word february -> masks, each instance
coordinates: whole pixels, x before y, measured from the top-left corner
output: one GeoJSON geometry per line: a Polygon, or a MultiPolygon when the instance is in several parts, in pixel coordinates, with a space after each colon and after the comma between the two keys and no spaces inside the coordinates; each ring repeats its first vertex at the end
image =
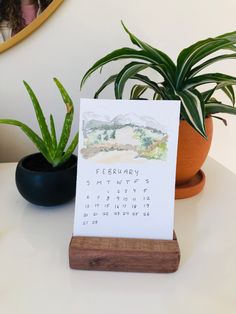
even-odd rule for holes
{"type": "Polygon", "coordinates": [[[96,175],[126,175],[135,176],[139,176],[139,170],[135,169],[127,169],[111,168],[107,168],[109,169],[104,168],[100,169],[101,168],[96,168],[96,175]]]}

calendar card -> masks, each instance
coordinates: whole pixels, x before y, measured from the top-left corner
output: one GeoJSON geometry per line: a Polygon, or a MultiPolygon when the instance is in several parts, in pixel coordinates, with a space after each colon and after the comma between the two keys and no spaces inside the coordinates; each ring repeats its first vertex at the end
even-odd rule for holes
{"type": "Polygon", "coordinates": [[[78,160],[77,183],[74,229],[74,236],[120,237],[122,238],[173,239],[174,207],[176,160],[180,109],[180,101],[117,100],[81,99],[80,106],[80,130],[78,150],[78,160]]]}

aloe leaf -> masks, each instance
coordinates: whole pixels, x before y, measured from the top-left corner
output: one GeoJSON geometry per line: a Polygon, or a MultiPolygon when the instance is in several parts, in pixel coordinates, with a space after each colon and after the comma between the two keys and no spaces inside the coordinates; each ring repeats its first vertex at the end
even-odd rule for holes
{"type": "Polygon", "coordinates": [[[56,158],[60,156],[64,153],[65,148],[68,142],[70,135],[72,122],[73,118],[73,114],[71,113],[67,113],[64,120],[62,131],[59,142],[56,153],[56,158]]]}
{"type": "Polygon", "coordinates": [[[204,117],[205,119],[204,108],[204,104],[201,96],[200,93],[194,92],[192,92],[188,90],[185,91],[177,92],[177,94],[181,100],[181,114],[186,121],[192,126],[193,126],[196,131],[205,138],[207,138],[205,128],[205,124],[204,117]]]}
{"type": "Polygon", "coordinates": [[[55,126],[54,120],[52,115],[50,115],[50,121],[51,135],[53,150],[55,151],[57,147],[57,140],[55,126]]]}
{"type": "Polygon", "coordinates": [[[165,71],[169,74],[169,78],[171,78],[173,83],[175,79],[175,75],[176,67],[174,63],[169,57],[168,55],[157,49],[152,47],[148,44],[142,41],[129,31],[122,21],[121,22],[123,27],[126,32],[130,37],[132,43],[136,45],[148,53],[151,57],[151,58],[155,60],[154,64],[159,64],[161,67],[164,63],[166,66],[164,70],[165,71]]]}
{"type": "Polygon", "coordinates": [[[63,86],[58,80],[59,79],[54,78],[54,80],[60,92],[67,109],[67,112],[65,117],[63,126],[59,142],[56,153],[56,157],[54,158],[57,158],[62,155],[69,139],[71,130],[72,122],[73,122],[74,108],[73,103],[70,97],[63,86]]]}
{"type": "Polygon", "coordinates": [[[64,163],[69,159],[71,155],[74,151],[78,143],[78,139],[79,133],[77,132],[71,143],[67,149],[65,153],[61,159],[60,162],[60,164],[64,163]]]}
{"type": "Polygon", "coordinates": [[[226,105],[220,102],[210,102],[205,104],[205,114],[208,115],[219,113],[224,113],[236,115],[236,108],[231,106],[226,105]]]}
{"type": "Polygon", "coordinates": [[[206,74],[203,74],[192,78],[187,80],[184,85],[183,88],[183,89],[187,89],[194,88],[198,86],[210,83],[214,83],[219,84],[220,82],[220,86],[228,85],[232,85],[236,84],[236,77],[219,73],[210,73],[206,74]]]}
{"type": "Polygon", "coordinates": [[[43,113],[38,100],[36,96],[31,88],[28,84],[27,82],[23,81],[24,84],[31,99],[39,125],[43,139],[48,150],[50,153],[52,142],[49,130],[43,113]]]}
{"type": "Polygon", "coordinates": [[[72,100],[62,84],[61,83],[57,78],[55,78],[53,79],[57,86],[61,94],[62,98],[64,102],[67,107],[68,112],[69,110],[73,110],[73,104],[72,100]]]}
{"type": "Polygon", "coordinates": [[[115,95],[117,99],[122,99],[122,98],[124,87],[128,79],[136,74],[141,71],[147,68],[148,66],[147,64],[143,63],[136,62],[132,62],[128,64],[119,72],[115,81],[115,95]]]}
{"type": "Polygon", "coordinates": [[[130,95],[130,99],[139,99],[142,94],[143,96],[143,94],[149,87],[146,85],[140,85],[136,84],[132,87],[130,95]]]}
{"type": "Polygon", "coordinates": [[[21,129],[35,145],[45,158],[51,163],[52,161],[51,157],[44,142],[33,130],[23,123],[17,120],[7,119],[0,119],[0,123],[5,124],[17,126],[21,128],[21,129]]]}

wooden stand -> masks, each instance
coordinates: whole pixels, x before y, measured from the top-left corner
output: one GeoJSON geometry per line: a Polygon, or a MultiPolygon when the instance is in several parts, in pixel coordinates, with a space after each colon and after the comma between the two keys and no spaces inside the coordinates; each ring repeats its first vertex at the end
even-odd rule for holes
{"type": "Polygon", "coordinates": [[[173,240],[162,240],[140,239],[116,238],[92,237],[72,237],[69,249],[69,257],[70,267],[74,269],[92,270],[113,271],[142,272],[149,272],[168,273],[175,272],[178,268],[180,260],[180,250],[175,234],[173,240]]]}

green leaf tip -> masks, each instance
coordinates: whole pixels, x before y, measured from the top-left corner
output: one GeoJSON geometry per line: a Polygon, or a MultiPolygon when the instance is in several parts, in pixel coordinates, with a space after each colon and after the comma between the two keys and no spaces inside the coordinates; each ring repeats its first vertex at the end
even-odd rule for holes
{"type": "Polygon", "coordinates": [[[128,29],[122,20],[121,19],[121,23],[123,28],[127,34],[131,37],[133,37],[131,36],[135,37],[128,29]]]}
{"type": "Polygon", "coordinates": [[[27,90],[32,90],[32,89],[28,83],[24,80],[23,79],[23,83],[27,90]]]}
{"type": "Polygon", "coordinates": [[[67,108],[68,113],[71,113],[69,112],[73,111],[73,104],[72,100],[64,87],[60,81],[56,78],[53,79],[59,90],[62,98],[67,108]]]}
{"type": "Polygon", "coordinates": [[[122,26],[127,33],[129,33],[129,32],[122,19],[121,22],[122,26]]]}
{"type": "Polygon", "coordinates": [[[125,24],[124,24],[122,20],[121,19],[121,23],[123,27],[123,28],[125,31],[129,36],[132,43],[139,46],[140,47],[139,43],[137,42],[139,41],[137,37],[129,31],[125,24]]]}

